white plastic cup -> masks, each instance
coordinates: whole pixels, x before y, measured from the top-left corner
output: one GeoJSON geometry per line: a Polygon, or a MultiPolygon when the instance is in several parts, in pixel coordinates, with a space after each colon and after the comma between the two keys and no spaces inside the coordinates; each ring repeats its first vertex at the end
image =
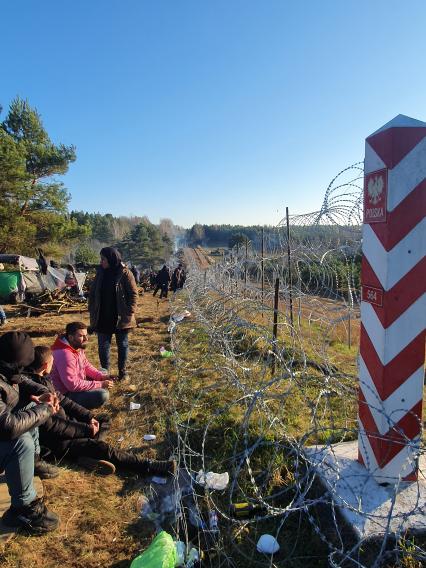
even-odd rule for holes
{"type": "Polygon", "coordinates": [[[152,434],[145,434],[143,437],[144,441],[154,441],[156,439],[156,435],[152,434]]]}
{"type": "Polygon", "coordinates": [[[275,554],[280,548],[280,547],[276,539],[272,535],[268,534],[263,534],[259,539],[257,545],[257,551],[267,554],[275,554]]]}

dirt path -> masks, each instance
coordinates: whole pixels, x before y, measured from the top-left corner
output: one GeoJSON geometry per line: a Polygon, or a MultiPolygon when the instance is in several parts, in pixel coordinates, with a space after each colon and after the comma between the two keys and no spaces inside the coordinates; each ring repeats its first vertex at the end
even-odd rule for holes
{"type": "MultiPolygon", "coordinates": [[[[46,536],[29,538],[17,535],[0,552],[0,565],[4,568],[38,568],[69,567],[76,568],[109,567],[120,568],[128,567],[131,559],[151,541],[152,533],[137,520],[139,508],[138,503],[143,487],[143,482],[133,475],[120,475],[103,478],[80,470],[71,463],[63,460],[59,478],[43,482],[47,505],[61,516],[61,526],[57,531],[46,536]]],[[[130,380],[124,384],[117,384],[112,392],[111,401],[105,409],[112,419],[112,428],[108,441],[122,448],[130,448],[152,458],[168,458],[170,454],[169,392],[173,382],[173,365],[171,361],[159,358],[159,346],[168,344],[167,324],[169,317],[169,304],[167,300],[159,300],[148,293],[139,299],[137,314],[139,327],[132,332],[130,339],[130,380]],[[158,436],[152,446],[142,440],[144,433],[153,433],[158,436]],[[129,401],[140,402],[141,410],[129,412],[129,401]],[[135,392],[128,387],[134,384],[135,392]]],[[[88,322],[88,313],[53,316],[42,316],[38,318],[17,318],[11,320],[6,329],[25,330],[35,335],[34,343],[51,345],[54,335],[62,331],[67,322],[78,320],[88,322]]],[[[93,335],[87,350],[88,358],[98,366],[96,339],[93,335]]],[[[116,363],[116,350],[113,346],[111,362],[116,363]]]]}
{"type": "Polygon", "coordinates": [[[183,249],[184,256],[185,258],[185,262],[189,265],[193,263],[197,265],[201,270],[206,270],[211,266],[212,262],[210,258],[204,250],[200,247],[196,247],[192,248],[188,247],[183,249]]]}

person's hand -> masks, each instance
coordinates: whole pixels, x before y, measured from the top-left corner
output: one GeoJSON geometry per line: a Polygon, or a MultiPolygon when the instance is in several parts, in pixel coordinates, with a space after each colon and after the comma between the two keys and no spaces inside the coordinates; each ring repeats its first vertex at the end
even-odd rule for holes
{"type": "Polygon", "coordinates": [[[112,381],[114,381],[118,380],[118,375],[108,375],[108,379],[112,381]]]}
{"type": "Polygon", "coordinates": [[[59,400],[56,394],[48,393],[42,393],[44,394],[38,396],[34,395],[31,396],[31,400],[35,402],[36,404],[40,404],[44,403],[51,407],[53,411],[53,415],[57,413],[60,407],[59,400]]]}
{"type": "Polygon", "coordinates": [[[99,423],[96,419],[92,418],[89,424],[89,427],[91,431],[90,436],[94,438],[99,431],[99,423]]]}
{"type": "Polygon", "coordinates": [[[108,379],[105,380],[101,382],[103,388],[109,389],[113,387],[114,384],[112,380],[108,379]]]}

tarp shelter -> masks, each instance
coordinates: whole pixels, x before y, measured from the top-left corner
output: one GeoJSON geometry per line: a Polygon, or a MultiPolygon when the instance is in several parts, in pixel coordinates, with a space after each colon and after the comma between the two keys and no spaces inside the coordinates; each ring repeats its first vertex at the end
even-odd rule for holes
{"type": "MultiPolygon", "coordinates": [[[[56,269],[52,267],[48,266],[46,275],[43,275],[36,260],[32,258],[18,255],[4,254],[0,254],[0,263],[5,264],[13,265],[14,270],[6,270],[0,271],[0,300],[8,301],[12,293],[18,292],[23,297],[25,293],[40,293],[46,290],[52,291],[66,287],[65,278],[68,270],[60,268],[56,269]]],[[[82,289],[87,273],[77,272],[75,273],[80,289],[82,289]]]]}

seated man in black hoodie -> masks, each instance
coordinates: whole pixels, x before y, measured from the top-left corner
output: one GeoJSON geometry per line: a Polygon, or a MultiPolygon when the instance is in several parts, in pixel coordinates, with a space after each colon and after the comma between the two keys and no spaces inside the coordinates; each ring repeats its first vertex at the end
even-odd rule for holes
{"type": "Polygon", "coordinates": [[[56,413],[59,407],[57,397],[45,388],[22,376],[21,371],[34,359],[34,346],[28,334],[21,332],[7,332],[0,337],[0,471],[4,469],[12,506],[4,513],[2,520],[6,526],[23,529],[32,534],[40,534],[56,529],[59,521],[57,515],[48,511],[42,499],[37,497],[33,483],[34,473],[41,474],[42,477],[53,477],[57,475],[57,469],[42,462],[36,453],[38,449],[38,427],[56,413]]]}
{"type": "Polygon", "coordinates": [[[115,468],[132,471],[144,475],[157,475],[176,474],[176,464],[173,460],[165,461],[147,460],[128,452],[114,448],[102,440],[109,427],[108,423],[103,422],[99,423],[91,412],[60,393],[56,393],[49,376],[53,363],[53,356],[50,348],[45,346],[36,346],[33,361],[27,370],[28,376],[34,381],[44,386],[59,397],[60,407],[59,411],[44,422],[39,431],[41,445],[49,450],[59,459],[66,455],[78,459],[77,463],[85,468],[105,474],[115,473],[115,468]]]}

